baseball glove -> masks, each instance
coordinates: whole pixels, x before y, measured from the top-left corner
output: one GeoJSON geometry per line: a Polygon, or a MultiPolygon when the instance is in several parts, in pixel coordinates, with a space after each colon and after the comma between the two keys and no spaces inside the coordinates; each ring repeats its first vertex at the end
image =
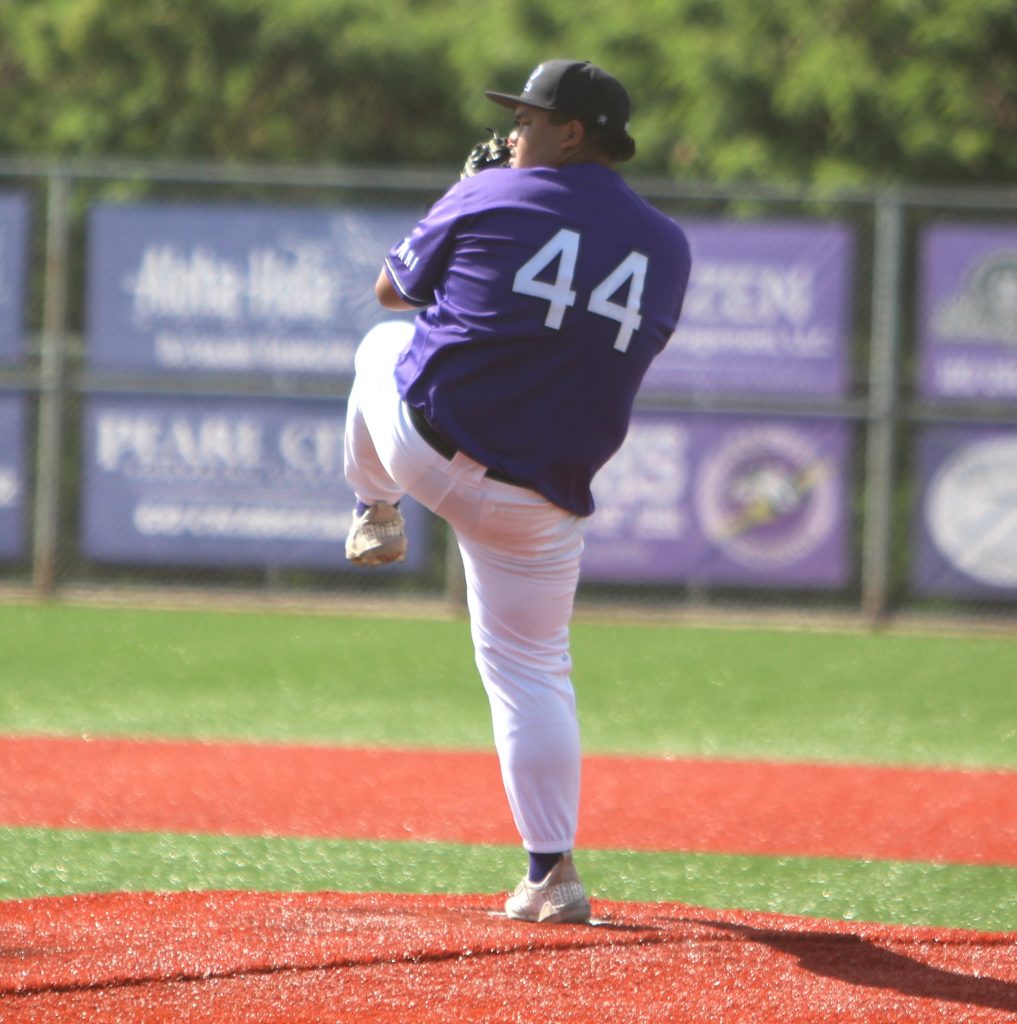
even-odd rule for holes
{"type": "Polygon", "coordinates": [[[506,139],[498,136],[493,129],[487,128],[491,135],[490,139],[476,144],[471,150],[465,162],[460,179],[474,176],[484,170],[494,167],[503,167],[508,165],[511,153],[506,139]]]}

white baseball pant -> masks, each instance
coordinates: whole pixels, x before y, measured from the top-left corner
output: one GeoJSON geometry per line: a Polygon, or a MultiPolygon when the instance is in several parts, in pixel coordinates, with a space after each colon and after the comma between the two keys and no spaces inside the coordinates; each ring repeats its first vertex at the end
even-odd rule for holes
{"type": "Polygon", "coordinates": [[[572,850],[577,829],[581,751],[574,693],[570,677],[569,629],[583,548],[582,519],[557,507],[536,492],[485,477],[485,467],[461,452],[448,461],[425,442],[416,431],[395,386],[394,367],[412,332],[412,323],[394,320],[375,327],[364,337],[355,358],[356,377],[348,403],[345,443],[346,476],[358,499],[368,505],[381,500],[393,504],[408,494],[447,522],[453,528],[463,560],[476,662],[491,706],[494,737],[509,805],[526,850],[539,854],[572,850]]]}

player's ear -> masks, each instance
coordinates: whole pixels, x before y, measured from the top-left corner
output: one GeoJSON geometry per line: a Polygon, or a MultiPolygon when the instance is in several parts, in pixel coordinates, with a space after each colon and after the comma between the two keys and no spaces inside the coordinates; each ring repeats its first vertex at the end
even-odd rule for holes
{"type": "Polygon", "coordinates": [[[563,147],[571,151],[577,150],[582,146],[585,135],[585,131],[583,123],[578,119],[573,119],[565,123],[565,129],[563,139],[563,147]]]}

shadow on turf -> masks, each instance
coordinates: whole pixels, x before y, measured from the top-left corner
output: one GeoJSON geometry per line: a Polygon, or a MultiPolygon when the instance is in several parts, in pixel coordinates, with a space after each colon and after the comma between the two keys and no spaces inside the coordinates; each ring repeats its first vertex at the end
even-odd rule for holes
{"type": "Polygon", "coordinates": [[[748,925],[704,919],[688,919],[764,944],[777,951],[795,956],[802,968],[819,975],[857,985],[890,989],[908,996],[929,998],[1012,1012],[1017,1011],[1017,984],[997,979],[957,973],[932,966],[902,954],[885,949],[860,936],[827,932],[789,933],[785,931],[754,928],[748,925]]]}

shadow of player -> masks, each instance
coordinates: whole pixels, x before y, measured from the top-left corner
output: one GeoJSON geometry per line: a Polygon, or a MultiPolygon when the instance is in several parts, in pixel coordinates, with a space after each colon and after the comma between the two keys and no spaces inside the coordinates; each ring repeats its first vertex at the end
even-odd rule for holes
{"type": "Polygon", "coordinates": [[[695,919],[699,923],[732,933],[796,957],[802,968],[815,974],[856,985],[889,989],[908,996],[929,998],[1012,1012],[1017,1011],[1017,983],[953,972],[927,964],[900,953],[886,949],[860,936],[827,932],[789,932],[776,929],[761,929],[735,923],[695,919]]]}

